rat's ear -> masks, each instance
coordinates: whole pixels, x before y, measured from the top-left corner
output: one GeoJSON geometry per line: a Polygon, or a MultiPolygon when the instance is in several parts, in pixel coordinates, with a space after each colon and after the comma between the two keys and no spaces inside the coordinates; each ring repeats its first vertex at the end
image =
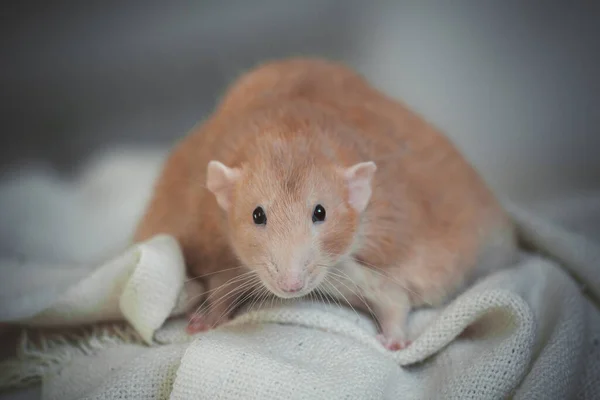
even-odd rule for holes
{"type": "Polygon", "coordinates": [[[356,211],[361,212],[366,208],[371,196],[372,191],[371,187],[372,179],[377,169],[376,164],[371,161],[359,163],[347,168],[342,172],[347,185],[349,196],[349,203],[356,211]]]}
{"type": "Polygon", "coordinates": [[[231,168],[218,161],[213,160],[208,163],[207,170],[207,175],[206,186],[215,196],[218,204],[223,210],[228,211],[231,204],[231,199],[234,186],[240,176],[240,171],[235,168],[231,168]]]}

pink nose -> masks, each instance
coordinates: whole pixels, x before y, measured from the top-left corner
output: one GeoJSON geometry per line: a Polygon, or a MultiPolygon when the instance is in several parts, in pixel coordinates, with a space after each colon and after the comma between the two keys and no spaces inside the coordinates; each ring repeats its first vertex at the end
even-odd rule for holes
{"type": "Polygon", "coordinates": [[[288,281],[282,282],[280,286],[282,291],[286,292],[293,293],[298,291],[303,288],[304,283],[300,280],[294,280],[292,281],[288,281]]]}

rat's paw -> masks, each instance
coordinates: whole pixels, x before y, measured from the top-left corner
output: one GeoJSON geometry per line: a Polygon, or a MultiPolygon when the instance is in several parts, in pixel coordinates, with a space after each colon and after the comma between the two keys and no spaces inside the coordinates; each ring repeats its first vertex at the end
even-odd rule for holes
{"type": "Polygon", "coordinates": [[[409,346],[412,342],[407,338],[405,322],[404,324],[405,318],[403,315],[398,316],[390,313],[389,315],[383,314],[382,319],[382,324],[380,334],[377,335],[377,338],[382,345],[387,349],[391,351],[396,351],[401,350],[409,346]]]}
{"type": "Polygon", "coordinates": [[[404,349],[410,345],[411,341],[407,339],[393,337],[389,337],[383,334],[377,334],[377,338],[382,345],[387,349],[391,351],[396,351],[404,349]]]}
{"type": "Polygon", "coordinates": [[[204,315],[196,313],[192,315],[188,316],[188,324],[186,328],[186,332],[191,335],[208,330],[209,326],[206,321],[204,315]]]}
{"type": "Polygon", "coordinates": [[[193,335],[197,333],[204,332],[214,328],[228,321],[229,319],[229,315],[222,315],[221,313],[208,311],[209,312],[197,312],[193,314],[188,316],[189,321],[186,330],[188,334],[193,335]]]}

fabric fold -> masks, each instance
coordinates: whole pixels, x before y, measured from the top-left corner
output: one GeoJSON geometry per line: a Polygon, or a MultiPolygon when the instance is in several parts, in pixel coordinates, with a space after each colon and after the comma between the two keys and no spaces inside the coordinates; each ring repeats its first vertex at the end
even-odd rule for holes
{"type": "Polygon", "coordinates": [[[26,327],[18,351],[20,357],[0,366],[0,388],[42,380],[43,399],[110,399],[117,395],[129,398],[180,399],[196,398],[247,399],[285,398],[290,399],[448,399],[553,398],[600,399],[600,312],[593,300],[598,294],[598,245],[512,206],[520,232],[534,252],[525,252],[518,262],[483,278],[442,308],[416,310],[409,318],[410,347],[396,353],[385,350],[375,338],[376,326],[368,316],[346,308],[306,300],[277,302],[272,306],[242,310],[233,320],[211,331],[189,337],[185,332],[185,313],[204,290],[197,280],[187,280],[181,250],[173,237],[161,235],[135,245],[78,280],[48,308],[21,320],[26,327]],[[592,296],[588,298],[573,277],[585,283],[592,296]],[[66,332],[49,332],[48,327],[70,327],[66,332]]]}

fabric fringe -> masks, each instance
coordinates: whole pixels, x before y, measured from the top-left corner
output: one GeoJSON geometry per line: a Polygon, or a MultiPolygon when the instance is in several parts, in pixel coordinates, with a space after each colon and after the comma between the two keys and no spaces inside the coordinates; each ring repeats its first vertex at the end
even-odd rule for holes
{"type": "Polygon", "coordinates": [[[43,377],[59,371],[76,356],[85,355],[93,355],[106,348],[126,344],[134,344],[146,346],[145,342],[131,326],[125,323],[107,323],[74,328],[69,330],[51,331],[40,329],[24,328],[21,332],[16,351],[16,357],[0,362],[0,390],[23,388],[41,382],[43,377]]]}

